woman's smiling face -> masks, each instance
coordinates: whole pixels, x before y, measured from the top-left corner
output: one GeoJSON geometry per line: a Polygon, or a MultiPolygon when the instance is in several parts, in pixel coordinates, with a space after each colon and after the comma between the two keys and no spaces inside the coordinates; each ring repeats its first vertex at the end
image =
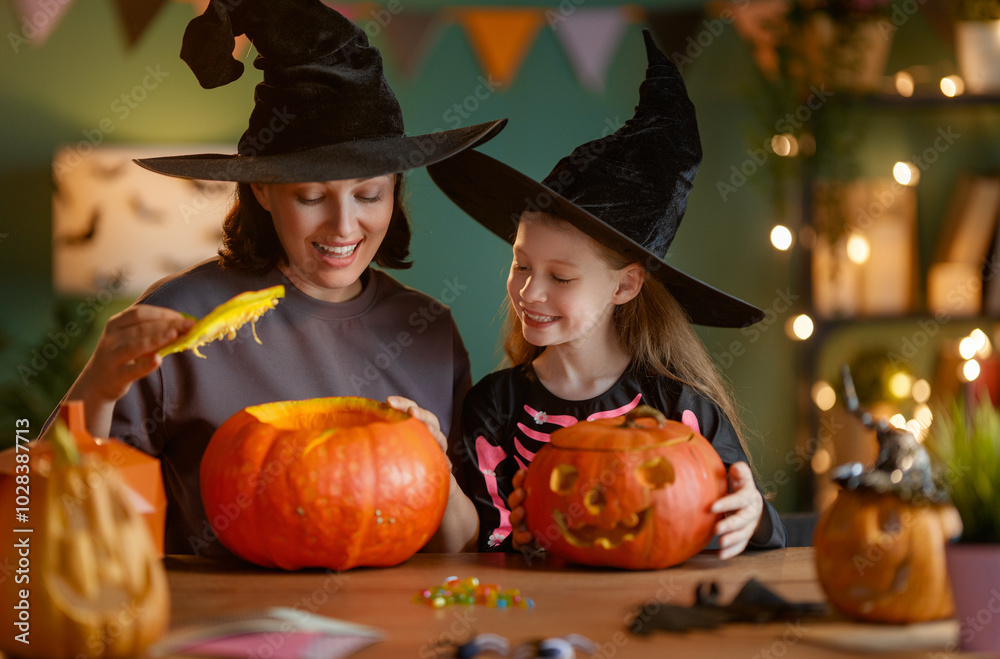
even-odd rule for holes
{"type": "Polygon", "coordinates": [[[391,174],[372,178],[302,183],[252,184],[254,194],[263,208],[271,213],[275,229],[288,260],[279,267],[298,289],[312,297],[326,301],[339,302],[355,298],[362,290],[361,275],[372,261],[386,234],[393,213],[395,174],[391,174]]]}

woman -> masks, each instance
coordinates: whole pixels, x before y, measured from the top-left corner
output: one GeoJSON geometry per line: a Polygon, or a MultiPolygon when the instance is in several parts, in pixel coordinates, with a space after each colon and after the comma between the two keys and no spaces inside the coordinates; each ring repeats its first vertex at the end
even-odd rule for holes
{"type": "MultiPolygon", "coordinates": [[[[213,2],[203,15],[191,21],[185,33],[181,55],[207,89],[239,78],[244,66],[231,58],[235,36],[247,34],[259,52],[254,65],[264,71],[247,129],[235,155],[203,154],[136,161],[148,169],[171,176],[239,182],[236,201],[225,222],[221,255],[157,282],[132,307],[110,319],[90,360],[67,396],[85,401],[89,430],[97,436],[115,436],[161,459],[168,500],[166,553],[225,554],[203,513],[198,478],[201,457],[214,430],[242,407],[273,401],[344,395],[383,399],[425,421],[444,448],[470,381],[468,357],[449,312],[427,324],[419,312],[437,302],[371,267],[406,268],[411,234],[402,201],[402,171],[441,160],[498,134],[505,120],[415,137],[405,136],[400,108],[383,75],[380,56],[362,30],[318,0],[213,2]],[[286,296],[258,322],[257,333],[264,345],[255,344],[247,327],[233,340],[203,347],[206,360],[186,352],[162,358],[155,353],[193,324],[179,311],[199,318],[238,293],[284,284],[286,296]]],[[[476,536],[476,513],[454,481],[443,525],[430,546],[437,550],[459,550],[476,536]]]]}

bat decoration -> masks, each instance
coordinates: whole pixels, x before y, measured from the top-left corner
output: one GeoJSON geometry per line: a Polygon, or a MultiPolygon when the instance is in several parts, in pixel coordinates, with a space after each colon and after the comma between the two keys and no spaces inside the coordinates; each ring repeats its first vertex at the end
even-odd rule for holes
{"type": "Polygon", "coordinates": [[[82,233],[75,235],[70,235],[60,238],[60,242],[69,245],[80,245],[85,244],[93,240],[95,235],[100,217],[100,209],[95,209],[92,214],[90,220],[89,225],[82,233]]]}
{"type": "Polygon", "coordinates": [[[164,219],[163,214],[160,210],[153,208],[143,201],[140,195],[133,193],[130,197],[129,204],[133,211],[135,216],[140,220],[152,223],[159,224],[163,223],[164,219]]]}

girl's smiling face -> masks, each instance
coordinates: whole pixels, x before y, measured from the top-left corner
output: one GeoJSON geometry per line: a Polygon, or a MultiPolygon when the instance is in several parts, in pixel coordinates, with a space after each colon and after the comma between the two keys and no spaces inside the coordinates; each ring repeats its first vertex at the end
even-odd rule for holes
{"type": "Polygon", "coordinates": [[[588,338],[613,329],[611,325],[614,306],[634,297],[639,289],[633,285],[637,275],[641,287],[641,268],[634,263],[621,270],[614,270],[600,253],[598,244],[591,238],[567,222],[545,213],[526,212],[521,215],[513,248],[513,258],[507,284],[508,293],[521,323],[525,340],[536,346],[567,344],[574,347],[584,347],[588,338]]]}
{"type": "Polygon", "coordinates": [[[253,193],[263,208],[271,213],[276,232],[287,256],[287,262],[278,266],[297,288],[311,297],[327,301],[340,302],[355,298],[362,290],[361,275],[373,259],[386,234],[393,211],[395,175],[391,174],[372,178],[302,183],[252,184],[253,193]]]}

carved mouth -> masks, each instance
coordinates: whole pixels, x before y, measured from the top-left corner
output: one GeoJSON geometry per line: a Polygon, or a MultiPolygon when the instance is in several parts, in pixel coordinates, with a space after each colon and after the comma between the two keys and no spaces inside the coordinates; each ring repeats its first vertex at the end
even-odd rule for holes
{"type": "Polygon", "coordinates": [[[652,514],[652,508],[648,508],[637,513],[633,513],[629,518],[609,529],[605,529],[594,525],[584,524],[571,529],[568,525],[564,514],[557,510],[553,511],[553,519],[562,533],[564,538],[574,546],[585,547],[597,546],[607,549],[613,549],[625,542],[631,541],[644,530],[652,514]]]}

